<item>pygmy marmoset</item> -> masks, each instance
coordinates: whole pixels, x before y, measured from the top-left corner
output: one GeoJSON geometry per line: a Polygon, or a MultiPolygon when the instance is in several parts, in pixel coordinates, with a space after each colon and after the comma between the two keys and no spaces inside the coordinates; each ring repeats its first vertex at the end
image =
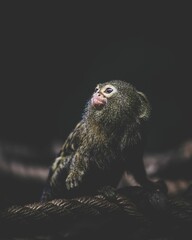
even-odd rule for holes
{"type": "Polygon", "coordinates": [[[147,179],[143,162],[143,142],[142,131],[143,123],[150,117],[150,105],[148,99],[143,93],[138,91],[130,84],[121,80],[114,80],[107,82],[98,84],[91,98],[87,103],[81,120],[65,141],[59,154],[50,169],[49,175],[41,199],[43,202],[55,198],[66,198],[79,196],[81,195],[95,193],[104,186],[108,186],[117,187],[124,171],[128,171],[132,173],[138,183],[145,187],[153,186],[153,183],[147,179]]]}

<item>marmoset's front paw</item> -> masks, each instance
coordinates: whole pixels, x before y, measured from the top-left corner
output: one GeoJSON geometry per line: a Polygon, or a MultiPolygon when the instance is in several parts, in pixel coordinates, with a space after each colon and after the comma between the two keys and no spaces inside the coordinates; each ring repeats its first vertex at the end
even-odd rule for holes
{"type": "Polygon", "coordinates": [[[66,186],[68,190],[73,189],[71,188],[77,187],[82,180],[82,178],[84,174],[84,172],[82,171],[73,171],[72,173],[71,171],[66,179],[66,186]]]}
{"type": "Polygon", "coordinates": [[[107,199],[112,200],[116,200],[116,189],[114,187],[110,186],[106,185],[108,186],[103,186],[102,188],[98,190],[98,193],[102,195],[107,199]]]}

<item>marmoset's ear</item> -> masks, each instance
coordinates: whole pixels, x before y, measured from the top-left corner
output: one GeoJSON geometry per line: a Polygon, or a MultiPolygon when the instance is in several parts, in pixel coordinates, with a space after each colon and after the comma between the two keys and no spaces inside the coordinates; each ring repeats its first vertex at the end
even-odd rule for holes
{"type": "Polygon", "coordinates": [[[137,91],[141,105],[139,113],[139,118],[145,120],[147,120],[150,116],[151,111],[151,107],[149,101],[144,93],[137,91]]]}

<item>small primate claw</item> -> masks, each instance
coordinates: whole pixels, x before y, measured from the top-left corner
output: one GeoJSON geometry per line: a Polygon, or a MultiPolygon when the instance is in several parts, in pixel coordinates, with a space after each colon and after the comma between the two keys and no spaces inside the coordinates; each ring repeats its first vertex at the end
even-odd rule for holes
{"type": "Polygon", "coordinates": [[[156,183],[157,188],[156,191],[161,191],[165,194],[166,194],[168,193],[168,189],[166,183],[162,180],[158,180],[156,183]]]}
{"type": "Polygon", "coordinates": [[[82,180],[83,172],[74,172],[70,173],[66,179],[66,186],[68,190],[69,190],[75,187],[78,187],[80,181],[81,182],[82,180]]]}

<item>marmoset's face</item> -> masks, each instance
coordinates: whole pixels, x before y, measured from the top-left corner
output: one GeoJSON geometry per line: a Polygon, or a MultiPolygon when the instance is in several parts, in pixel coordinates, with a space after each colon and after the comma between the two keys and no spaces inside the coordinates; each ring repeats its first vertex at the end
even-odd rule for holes
{"type": "Polygon", "coordinates": [[[92,107],[96,108],[97,109],[102,109],[108,102],[111,97],[116,93],[117,93],[117,89],[113,86],[114,85],[108,84],[104,86],[100,86],[99,83],[96,88],[95,89],[95,90],[91,99],[91,103],[92,107]]]}

